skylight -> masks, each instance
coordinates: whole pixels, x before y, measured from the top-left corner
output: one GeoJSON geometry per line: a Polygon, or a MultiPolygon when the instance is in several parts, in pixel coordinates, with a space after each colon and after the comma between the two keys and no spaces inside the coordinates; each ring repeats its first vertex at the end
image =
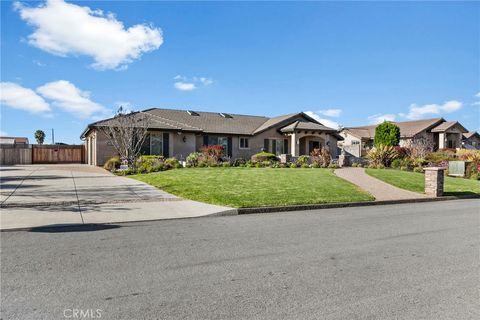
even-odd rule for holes
{"type": "Polygon", "coordinates": [[[229,114],[224,113],[220,113],[218,114],[224,118],[234,118],[229,114]]]}
{"type": "Polygon", "coordinates": [[[191,110],[188,110],[187,113],[192,116],[198,116],[200,115],[196,112],[191,110]]]}

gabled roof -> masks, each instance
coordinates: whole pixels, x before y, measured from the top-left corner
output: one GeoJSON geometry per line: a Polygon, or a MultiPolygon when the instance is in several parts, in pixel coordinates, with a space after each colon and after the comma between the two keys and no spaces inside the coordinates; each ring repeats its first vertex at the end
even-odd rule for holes
{"type": "Polygon", "coordinates": [[[280,129],[281,132],[292,132],[296,130],[308,130],[327,131],[336,131],[335,129],[327,127],[321,124],[312,122],[298,121],[298,120],[287,126],[280,129]]]}
{"type": "MultiPolygon", "coordinates": [[[[398,122],[394,122],[400,129],[400,133],[402,138],[410,138],[423,131],[428,130],[432,128],[445,121],[443,118],[434,118],[430,119],[418,120],[412,121],[398,122]]],[[[375,134],[375,128],[379,125],[369,125],[371,126],[351,127],[344,128],[344,130],[355,136],[359,138],[373,139],[375,134]]]]}
{"type": "Polygon", "coordinates": [[[29,142],[28,138],[26,137],[16,137],[0,136],[0,144],[28,144],[29,142]]]}
{"type": "Polygon", "coordinates": [[[448,121],[442,123],[431,130],[433,132],[444,132],[453,127],[456,126],[459,128],[462,133],[464,133],[469,132],[457,121],[448,121]]]}
{"type": "Polygon", "coordinates": [[[464,133],[463,134],[464,139],[469,139],[475,136],[476,137],[480,139],[480,134],[475,131],[470,132],[464,133]]]}
{"type": "Polygon", "coordinates": [[[291,118],[301,115],[301,113],[290,113],[292,114],[288,114],[271,118],[266,121],[256,129],[253,133],[256,134],[266,130],[279,124],[291,118]]]}

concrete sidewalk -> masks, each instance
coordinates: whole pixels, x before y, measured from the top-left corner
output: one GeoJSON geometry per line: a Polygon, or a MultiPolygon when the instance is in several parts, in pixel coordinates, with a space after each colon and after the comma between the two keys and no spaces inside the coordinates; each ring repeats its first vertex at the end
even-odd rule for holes
{"type": "Polygon", "coordinates": [[[338,169],[334,172],[337,176],[346,180],[354,184],[373,195],[376,201],[403,200],[412,199],[419,199],[428,198],[427,195],[409,191],[398,188],[368,175],[365,172],[364,168],[347,167],[338,169]]]}
{"type": "Polygon", "coordinates": [[[100,168],[84,165],[32,165],[24,166],[0,167],[1,197],[0,230],[39,227],[37,226],[103,223],[110,223],[196,217],[210,215],[224,215],[236,213],[235,209],[187,200],[175,196],[136,180],[116,176],[100,168]]]}

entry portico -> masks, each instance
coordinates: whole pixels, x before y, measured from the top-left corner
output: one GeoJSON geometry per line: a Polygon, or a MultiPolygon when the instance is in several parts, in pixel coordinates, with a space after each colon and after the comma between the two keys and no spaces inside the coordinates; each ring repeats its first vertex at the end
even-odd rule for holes
{"type": "MultiPolygon", "coordinates": [[[[302,155],[308,155],[315,149],[320,149],[324,147],[330,147],[332,135],[337,135],[335,130],[315,122],[298,121],[298,120],[289,125],[280,129],[282,133],[290,138],[291,151],[291,155],[295,157],[302,155]]],[[[335,144],[338,137],[335,137],[335,144]]]]}

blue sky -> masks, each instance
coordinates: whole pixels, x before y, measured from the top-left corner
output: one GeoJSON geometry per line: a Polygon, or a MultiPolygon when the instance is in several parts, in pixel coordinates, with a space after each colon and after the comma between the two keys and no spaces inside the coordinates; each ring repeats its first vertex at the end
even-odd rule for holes
{"type": "Polygon", "coordinates": [[[459,121],[470,130],[480,130],[480,4],[472,2],[411,2],[403,3],[381,2],[204,2],[96,2],[55,0],[47,2],[1,2],[1,134],[29,137],[32,141],[35,129],[46,130],[48,142],[51,127],[55,129],[56,142],[80,143],[79,136],[87,124],[110,115],[120,103],[133,110],[155,107],[176,108],[272,116],[301,111],[310,111],[326,125],[352,126],[369,124],[386,119],[399,121],[437,117],[459,121]]]}

